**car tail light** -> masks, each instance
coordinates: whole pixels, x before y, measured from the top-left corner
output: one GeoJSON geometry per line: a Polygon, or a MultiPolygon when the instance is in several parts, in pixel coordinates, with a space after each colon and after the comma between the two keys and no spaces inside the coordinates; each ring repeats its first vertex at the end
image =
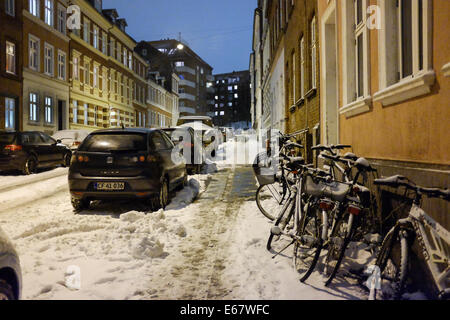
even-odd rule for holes
{"type": "Polygon", "coordinates": [[[12,152],[20,151],[22,150],[22,146],[18,145],[8,145],[4,147],[4,151],[5,150],[12,152]]]}
{"type": "Polygon", "coordinates": [[[319,204],[319,207],[323,210],[327,211],[331,211],[334,207],[334,203],[330,201],[326,200],[321,200],[319,204]]]}
{"type": "Polygon", "coordinates": [[[155,156],[149,155],[147,157],[147,162],[151,163],[152,162],[157,162],[157,158],[155,156]]]}
{"type": "Polygon", "coordinates": [[[82,143],[78,141],[74,141],[72,144],[72,147],[77,147],[82,143]]]}
{"type": "Polygon", "coordinates": [[[140,156],[139,158],[139,162],[145,162],[145,158],[146,160],[145,156],[140,156]]]}
{"type": "Polygon", "coordinates": [[[361,208],[355,205],[352,205],[350,204],[347,209],[349,213],[354,215],[356,216],[360,214],[361,210],[361,208]]]}
{"type": "Polygon", "coordinates": [[[82,163],[83,162],[89,162],[89,160],[88,156],[83,156],[81,155],[77,157],[78,162],[82,163]]]}

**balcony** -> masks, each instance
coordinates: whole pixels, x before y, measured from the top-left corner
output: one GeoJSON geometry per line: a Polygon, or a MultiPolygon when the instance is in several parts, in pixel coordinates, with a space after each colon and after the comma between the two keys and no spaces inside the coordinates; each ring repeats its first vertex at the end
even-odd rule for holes
{"type": "Polygon", "coordinates": [[[180,80],[179,83],[180,86],[188,86],[192,88],[196,88],[196,86],[195,82],[194,82],[187,80],[183,79],[185,80],[180,80]]]}
{"type": "Polygon", "coordinates": [[[195,109],[190,107],[179,107],[179,111],[180,113],[195,114],[195,109]]]}
{"type": "Polygon", "coordinates": [[[195,102],[196,101],[196,97],[193,95],[185,93],[180,93],[179,95],[179,99],[183,99],[193,101],[195,102]]]}
{"type": "Polygon", "coordinates": [[[175,67],[176,72],[179,73],[189,73],[193,75],[196,75],[196,71],[192,68],[185,66],[178,66],[180,67],[175,67]]]}

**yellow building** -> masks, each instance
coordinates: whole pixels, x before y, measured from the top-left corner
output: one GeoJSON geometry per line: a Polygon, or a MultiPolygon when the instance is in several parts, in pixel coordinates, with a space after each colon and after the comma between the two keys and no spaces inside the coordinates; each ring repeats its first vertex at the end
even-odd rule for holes
{"type": "MultiPolygon", "coordinates": [[[[379,170],[381,175],[403,174],[420,185],[448,188],[450,184],[450,140],[447,136],[450,116],[450,80],[449,76],[450,48],[447,28],[450,9],[450,1],[444,0],[352,0],[339,1],[318,0],[319,15],[321,76],[321,135],[323,143],[341,143],[353,145],[353,153],[368,158],[379,170]]],[[[429,211],[449,230],[450,225],[448,215],[448,204],[443,201],[434,200],[425,202],[425,209],[429,211]]]]}

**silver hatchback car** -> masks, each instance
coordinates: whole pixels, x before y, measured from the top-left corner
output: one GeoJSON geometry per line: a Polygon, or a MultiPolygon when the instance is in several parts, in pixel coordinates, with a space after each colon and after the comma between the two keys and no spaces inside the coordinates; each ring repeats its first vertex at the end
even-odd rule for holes
{"type": "Polygon", "coordinates": [[[21,272],[20,261],[16,251],[14,247],[9,239],[0,227],[0,300],[18,300],[21,298],[22,286],[22,276],[21,272]]]}

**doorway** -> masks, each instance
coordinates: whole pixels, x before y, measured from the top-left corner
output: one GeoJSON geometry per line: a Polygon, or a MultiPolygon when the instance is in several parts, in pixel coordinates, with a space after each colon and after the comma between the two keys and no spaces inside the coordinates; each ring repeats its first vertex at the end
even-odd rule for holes
{"type": "Polygon", "coordinates": [[[65,101],[59,100],[58,101],[58,131],[66,129],[65,120],[65,101]]]}

